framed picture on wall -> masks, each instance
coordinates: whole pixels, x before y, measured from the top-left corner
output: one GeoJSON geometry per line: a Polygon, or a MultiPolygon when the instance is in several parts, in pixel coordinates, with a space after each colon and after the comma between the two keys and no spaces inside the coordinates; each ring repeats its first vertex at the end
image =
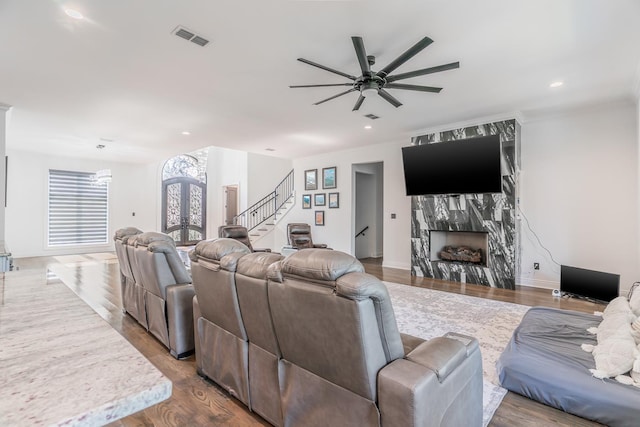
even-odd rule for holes
{"type": "Polygon", "coordinates": [[[303,194],[302,197],[302,208],[305,209],[310,209],[311,207],[311,194],[303,194]]]}
{"type": "Polygon", "coordinates": [[[337,188],[337,184],[336,167],[331,167],[322,169],[323,175],[323,184],[322,189],[332,189],[337,188]]]}
{"type": "Polygon", "coordinates": [[[324,193],[319,193],[314,195],[314,202],[315,206],[325,206],[326,204],[326,194],[324,193]]]}
{"type": "Polygon", "coordinates": [[[323,226],[325,225],[324,220],[324,211],[315,211],[315,225],[318,226],[323,226]]]}
{"type": "Polygon", "coordinates": [[[331,208],[339,208],[339,195],[338,191],[333,193],[328,193],[328,207],[331,208]]]}
{"type": "Polygon", "coordinates": [[[317,169],[312,169],[314,170],[306,170],[305,173],[305,190],[317,190],[317,169]]]}

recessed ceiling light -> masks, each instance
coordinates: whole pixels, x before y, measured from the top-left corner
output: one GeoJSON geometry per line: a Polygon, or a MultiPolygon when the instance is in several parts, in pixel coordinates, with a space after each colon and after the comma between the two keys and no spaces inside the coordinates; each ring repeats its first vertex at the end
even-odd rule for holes
{"type": "Polygon", "coordinates": [[[65,9],[65,12],[68,16],[79,20],[84,19],[84,16],[79,12],[73,9],[65,9]]]}
{"type": "Polygon", "coordinates": [[[184,131],[183,130],[182,135],[189,135],[192,134],[188,131],[184,131]]]}
{"type": "Polygon", "coordinates": [[[565,83],[561,81],[556,81],[550,84],[550,88],[556,88],[561,86],[565,83]]]}
{"type": "Polygon", "coordinates": [[[266,148],[265,151],[269,151],[272,152],[276,150],[273,148],[266,148]]]}
{"type": "Polygon", "coordinates": [[[371,129],[372,129],[372,126],[370,125],[366,125],[365,124],[364,129],[368,129],[366,130],[371,129]]]}

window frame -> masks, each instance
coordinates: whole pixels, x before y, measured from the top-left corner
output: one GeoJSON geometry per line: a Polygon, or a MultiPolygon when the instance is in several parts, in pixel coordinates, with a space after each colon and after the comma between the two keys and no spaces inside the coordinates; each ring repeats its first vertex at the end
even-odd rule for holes
{"type": "MultiPolygon", "coordinates": [[[[104,246],[109,244],[109,234],[110,210],[109,183],[95,183],[95,173],[79,171],[56,169],[49,169],[47,175],[47,205],[46,228],[46,249],[61,249],[75,247],[104,246]],[[52,205],[52,178],[55,186],[56,180],[62,180],[64,175],[77,179],[77,185],[71,187],[71,191],[54,193],[53,197],[60,196],[74,196],[73,190],[77,191],[75,195],[77,200],[89,201],[84,207],[93,208],[104,205],[104,209],[99,209],[97,219],[88,221],[96,224],[93,228],[82,231],[79,226],[80,222],[75,222],[76,238],[61,239],[54,232],[52,236],[52,226],[56,227],[55,217],[52,218],[52,211],[54,212],[61,207],[52,205]],[[89,199],[79,193],[99,187],[105,189],[93,203],[94,207],[89,199]],[[87,238],[81,234],[94,231],[96,234],[104,232],[104,240],[100,240],[102,235],[95,239],[87,238]],[[84,179],[85,185],[80,184],[84,179]]],[[[76,213],[82,213],[82,208],[75,204],[76,213]]],[[[79,216],[80,220],[87,220],[87,217],[79,216]]]]}

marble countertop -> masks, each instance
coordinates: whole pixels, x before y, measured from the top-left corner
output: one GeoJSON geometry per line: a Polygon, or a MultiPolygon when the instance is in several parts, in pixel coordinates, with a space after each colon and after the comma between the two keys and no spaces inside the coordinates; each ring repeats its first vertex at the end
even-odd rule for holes
{"type": "Polygon", "coordinates": [[[124,338],[58,279],[47,281],[46,274],[22,271],[8,273],[0,281],[0,426],[86,426],[103,425],[170,398],[172,383],[124,338]]]}

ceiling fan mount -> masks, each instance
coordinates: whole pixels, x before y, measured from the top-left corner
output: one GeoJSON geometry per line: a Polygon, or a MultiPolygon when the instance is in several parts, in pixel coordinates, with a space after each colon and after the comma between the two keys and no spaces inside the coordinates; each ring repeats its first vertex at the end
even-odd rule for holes
{"type": "Polygon", "coordinates": [[[459,62],[456,62],[395,75],[389,75],[395,70],[433,42],[430,38],[425,37],[418,42],[381,70],[374,72],[371,68],[375,63],[375,56],[366,54],[362,37],[353,36],[352,40],[361,69],[362,74],[358,77],[325,66],[299,57],[298,61],[350,79],[352,83],[330,84],[302,85],[289,86],[293,88],[324,87],[339,86],[351,86],[350,89],[313,104],[318,105],[328,101],[355,91],[359,91],[360,95],[352,111],[358,110],[367,96],[377,94],[396,108],[403,105],[385,89],[399,89],[426,92],[438,93],[443,89],[438,87],[424,86],[395,83],[395,81],[448,70],[459,68],[459,62]]]}

